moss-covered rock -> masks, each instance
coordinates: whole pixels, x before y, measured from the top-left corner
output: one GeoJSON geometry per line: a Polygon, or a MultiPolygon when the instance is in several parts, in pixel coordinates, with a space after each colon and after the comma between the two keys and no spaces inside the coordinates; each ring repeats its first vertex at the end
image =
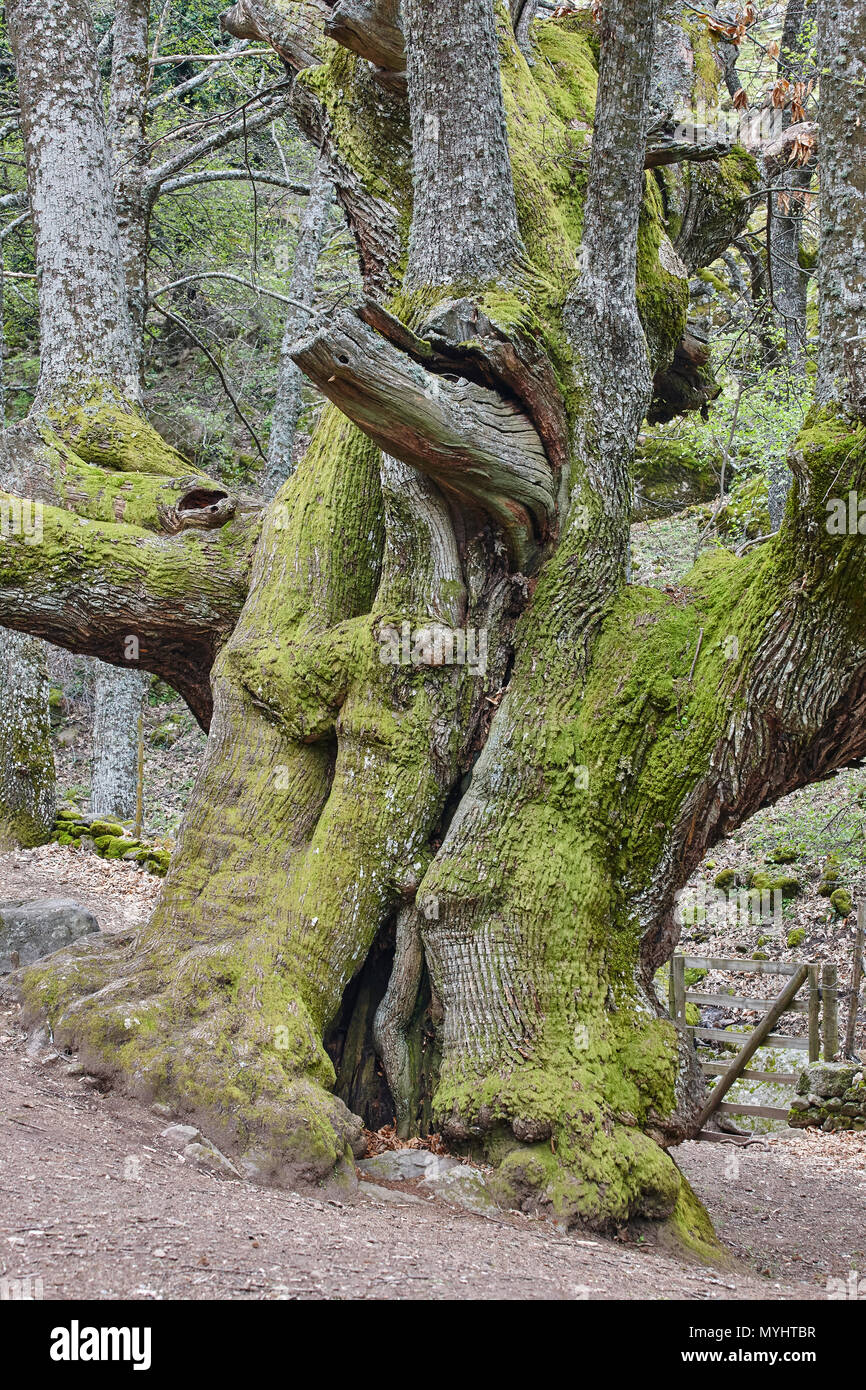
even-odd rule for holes
{"type": "Polygon", "coordinates": [[[837,888],[830,896],[830,902],[836,914],[841,917],[846,917],[850,915],[853,909],[853,904],[851,895],[849,891],[843,888],[837,888]]]}
{"type": "Polygon", "coordinates": [[[804,928],[794,928],[787,933],[786,943],[788,948],[793,949],[802,945],[806,937],[806,932],[804,928]]]}
{"type": "Polygon", "coordinates": [[[123,858],[125,854],[140,847],[140,841],[132,838],[121,836],[110,838],[109,842],[104,851],[104,858],[111,859],[123,858]]]}
{"type": "Polygon", "coordinates": [[[100,819],[95,819],[89,822],[89,831],[95,840],[105,837],[113,837],[122,836],[124,832],[123,826],[118,822],[100,819]]]}
{"type": "Polygon", "coordinates": [[[157,876],[166,876],[170,861],[170,851],[164,847],[144,844],[121,825],[111,821],[83,819],[80,813],[65,810],[58,813],[55,820],[52,838],[55,843],[72,848],[80,848],[83,841],[101,857],[108,859],[123,859],[138,863],[157,876]]]}
{"type": "Polygon", "coordinates": [[[164,722],[150,733],[150,743],[155,747],[169,748],[181,737],[183,730],[177,721],[170,719],[164,722]]]}
{"type": "Polygon", "coordinates": [[[738,881],[738,875],[736,870],[732,868],[728,868],[719,872],[714,879],[714,887],[722,891],[727,891],[737,885],[738,881]]]}
{"type": "Polygon", "coordinates": [[[787,845],[778,845],[770,856],[771,862],[777,864],[786,864],[795,862],[799,857],[799,853],[793,846],[787,845]]]}
{"type": "Polygon", "coordinates": [[[836,889],[842,887],[840,860],[838,856],[830,853],[825,861],[822,871],[822,875],[817,888],[818,895],[829,898],[836,889]]]}
{"type": "Polygon", "coordinates": [[[780,892],[783,899],[788,900],[795,898],[802,892],[802,886],[799,880],[793,875],[787,874],[775,875],[766,870],[757,869],[750,872],[747,876],[747,886],[753,891],[764,893],[780,892]]]}

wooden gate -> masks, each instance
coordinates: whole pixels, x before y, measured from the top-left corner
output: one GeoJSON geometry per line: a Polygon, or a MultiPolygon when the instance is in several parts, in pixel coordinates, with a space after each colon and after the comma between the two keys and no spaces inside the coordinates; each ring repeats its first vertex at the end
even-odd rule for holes
{"type": "MultiPolygon", "coordinates": [[[[760,1047],[775,1046],[806,1051],[809,1063],[820,1059],[822,1039],[825,1059],[832,1060],[839,1048],[837,970],[833,963],[806,963],[799,965],[767,961],[674,955],[671,960],[670,1005],[673,1020],[694,1038],[709,1041],[742,1041],[742,1048],[732,1063],[702,1062],[703,1073],[720,1078],[701,1114],[700,1130],[715,1111],[775,1119],[788,1119],[788,1108],[724,1101],[724,1096],[738,1079],[751,1079],[796,1087],[798,1074],[749,1069],[748,1063],[760,1047]],[[685,989],[685,970],[690,968],[788,977],[776,999],[765,1000],[685,989]],[[764,1013],[762,1021],[750,1032],[706,1028],[686,1022],[686,1003],[715,1004],[764,1013]],[[805,1014],[809,1020],[807,1036],[794,1036],[772,1031],[786,1013],[805,1014]],[[806,999],[796,998],[805,985],[806,999]]],[[[712,1132],[698,1137],[716,1138],[712,1132]]]]}

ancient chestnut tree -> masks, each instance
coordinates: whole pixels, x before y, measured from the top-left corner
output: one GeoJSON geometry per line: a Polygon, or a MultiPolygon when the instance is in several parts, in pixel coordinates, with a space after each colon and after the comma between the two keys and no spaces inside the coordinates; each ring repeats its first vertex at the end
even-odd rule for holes
{"type": "Polygon", "coordinates": [[[422,0],[242,0],[222,17],[230,33],[270,43],[294,75],[293,110],[320,151],[357,242],[366,296],[295,344],[294,359],[331,401],[300,468],[260,515],[181,463],[142,416],[86,7],[77,0],[9,0],[7,8],[19,70],[42,297],[44,376],[31,418],[3,441],[3,486],[44,502],[44,544],[0,548],[2,623],[113,660],[123,634],[138,634],[143,665],[170,680],[211,729],[206,754],[158,908],[142,933],[87,942],[17,980],[30,1017],[43,1017],[94,1071],[197,1122],[258,1181],[321,1180],[349,1163],[365,1118],[395,1115],[403,1131],[433,1126],[495,1165],[494,1187],[504,1203],[549,1202],[565,1219],[601,1225],[637,1216],[672,1217],[696,1233],[701,1215],[667,1149],[693,1131],[704,1087],[692,1052],[657,1001],[651,979],[675,943],[674,897],[710,845],[765,803],[866,753],[866,564],[859,538],[827,535],[824,496],[858,487],[865,465],[866,340],[862,333],[866,31],[858,0],[824,0],[825,102],[846,94],[822,135],[826,214],[822,293],[837,328],[823,364],[818,408],[792,453],[795,482],[780,535],[741,558],[716,551],[673,593],[629,584],[630,462],[642,419],[705,402],[715,388],[687,350],[687,275],[737,236],[754,167],[742,152],[709,143],[674,148],[666,130],[672,92],[716,61],[709,36],[671,4],[654,64],[658,0],[603,0],[599,14],[533,23],[533,5],[471,0],[435,7],[422,0]],[[75,20],[74,45],[52,29],[75,20]]]}

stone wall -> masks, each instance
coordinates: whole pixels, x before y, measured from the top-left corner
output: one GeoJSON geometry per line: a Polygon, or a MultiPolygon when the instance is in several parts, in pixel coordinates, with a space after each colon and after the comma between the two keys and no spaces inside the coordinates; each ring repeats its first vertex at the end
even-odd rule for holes
{"type": "Polygon", "coordinates": [[[862,1066],[854,1063],[818,1063],[810,1064],[803,1072],[799,1080],[797,1096],[792,1102],[787,1124],[793,1127],[819,1127],[826,1131],[866,1129],[866,1083],[862,1066]]]}

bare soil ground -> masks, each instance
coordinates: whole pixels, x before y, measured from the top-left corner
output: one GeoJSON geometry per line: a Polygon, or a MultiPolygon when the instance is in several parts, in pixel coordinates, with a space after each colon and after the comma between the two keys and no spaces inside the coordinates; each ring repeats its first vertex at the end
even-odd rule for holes
{"type": "MultiPolygon", "coordinates": [[[[676,1156],[733,1254],[728,1266],[716,1269],[682,1257],[647,1238],[567,1234],[548,1219],[512,1214],[482,1217],[453,1208],[407,1183],[376,1194],[363,1182],[354,1191],[295,1193],[265,1189],[212,1176],[180,1158],[160,1135],[168,1120],[117,1094],[102,1095],[65,1057],[29,1044],[12,1005],[0,1011],[0,1277],[41,1279],[45,1298],[228,1299],[667,1299],[678,1300],[827,1298],[827,1280],[866,1270],[866,1139],[863,1135],[789,1132],[762,1138],[744,1149],[709,1143],[683,1145],[676,1156]]],[[[129,865],[51,846],[0,856],[0,898],[70,895],[95,911],[105,931],[144,921],[161,884],[129,865]]]]}

